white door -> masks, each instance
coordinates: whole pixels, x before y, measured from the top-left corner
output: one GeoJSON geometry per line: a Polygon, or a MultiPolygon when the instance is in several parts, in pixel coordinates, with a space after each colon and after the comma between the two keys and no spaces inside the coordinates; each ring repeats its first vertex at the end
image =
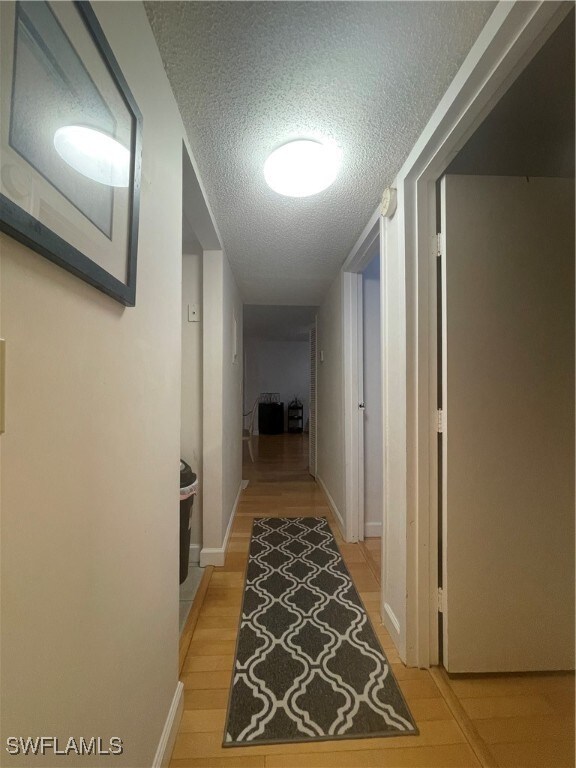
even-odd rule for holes
{"type": "Polygon", "coordinates": [[[365,537],[365,482],[366,478],[365,469],[365,393],[364,370],[364,303],[362,274],[358,274],[356,283],[357,291],[357,370],[358,404],[357,416],[358,420],[358,471],[357,508],[358,512],[357,519],[357,541],[363,541],[365,537]]]}
{"type": "Polygon", "coordinates": [[[442,273],[443,335],[443,403],[444,413],[442,493],[444,615],[443,620],[443,663],[449,672],[483,672],[570,669],[574,660],[574,180],[518,177],[448,176],[442,180],[442,227],[444,250],[442,273]]]}
{"type": "Polygon", "coordinates": [[[367,537],[380,537],[382,532],[383,504],[383,437],[381,327],[380,296],[380,250],[378,237],[371,250],[373,258],[362,273],[363,299],[363,388],[364,416],[364,534],[367,537]]]}

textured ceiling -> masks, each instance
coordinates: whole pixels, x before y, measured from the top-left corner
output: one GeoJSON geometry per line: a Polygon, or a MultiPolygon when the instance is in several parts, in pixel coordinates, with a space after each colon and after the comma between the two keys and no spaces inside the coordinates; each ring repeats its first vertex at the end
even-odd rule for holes
{"type": "Polygon", "coordinates": [[[493,2],[146,2],[145,6],[186,127],[201,178],[245,302],[253,304],[318,305],[337,272],[376,207],[384,187],[390,184],[495,6],[493,2]],[[266,186],[261,168],[272,149],[294,138],[332,139],[343,149],[343,159],[339,177],[331,188],[311,198],[283,198],[266,186]]]}

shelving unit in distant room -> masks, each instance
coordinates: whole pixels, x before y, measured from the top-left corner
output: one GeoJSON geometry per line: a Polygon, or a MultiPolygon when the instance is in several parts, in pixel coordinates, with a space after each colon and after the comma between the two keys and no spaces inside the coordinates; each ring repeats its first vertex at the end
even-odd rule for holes
{"type": "Polygon", "coordinates": [[[288,404],[288,427],[287,431],[290,433],[303,433],[303,405],[297,398],[288,404]]]}

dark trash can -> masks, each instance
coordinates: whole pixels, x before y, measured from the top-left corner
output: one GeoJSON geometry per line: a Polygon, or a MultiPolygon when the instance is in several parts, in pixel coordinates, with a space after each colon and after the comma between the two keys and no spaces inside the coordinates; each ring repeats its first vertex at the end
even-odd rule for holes
{"type": "Polygon", "coordinates": [[[258,406],[258,428],[259,434],[273,435],[274,434],[282,434],[284,431],[284,404],[279,402],[260,402],[258,406]]]}
{"type": "Polygon", "coordinates": [[[182,459],[180,465],[180,556],[179,579],[180,585],[186,580],[188,573],[191,532],[191,520],[194,497],[197,491],[197,475],[192,471],[190,466],[182,459]]]}

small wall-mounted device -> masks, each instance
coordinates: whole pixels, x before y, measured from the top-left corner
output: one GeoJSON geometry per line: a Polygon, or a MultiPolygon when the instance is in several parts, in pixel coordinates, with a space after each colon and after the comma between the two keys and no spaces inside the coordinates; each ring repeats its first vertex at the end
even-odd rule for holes
{"type": "Polygon", "coordinates": [[[199,317],[198,304],[188,304],[188,322],[198,322],[200,318],[199,317]]]}
{"type": "Polygon", "coordinates": [[[383,193],[381,205],[381,215],[386,218],[392,218],[396,210],[397,204],[397,189],[388,186],[383,193]]]}

